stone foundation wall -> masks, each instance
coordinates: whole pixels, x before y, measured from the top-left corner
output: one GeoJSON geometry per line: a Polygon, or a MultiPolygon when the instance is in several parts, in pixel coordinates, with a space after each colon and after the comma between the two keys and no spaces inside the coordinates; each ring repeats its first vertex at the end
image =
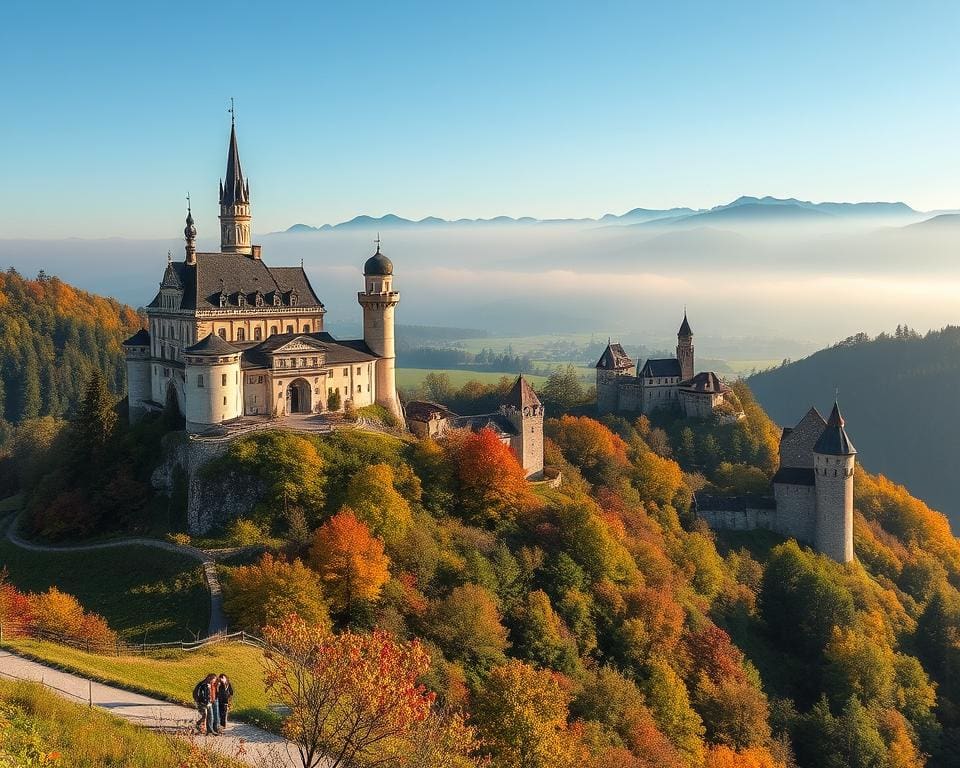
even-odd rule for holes
{"type": "Polygon", "coordinates": [[[816,505],[816,494],[814,486],[778,484],[774,484],[774,494],[777,504],[776,514],[773,529],[785,536],[794,538],[803,543],[813,544],[817,526],[816,505]]]}
{"type": "Polygon", "coordinates": [[[744,510],[699,510],[698,514],[713,530],[740,530],[771,529],[773,520],[774,511],[769,509],[748,508],[744,510]]]}

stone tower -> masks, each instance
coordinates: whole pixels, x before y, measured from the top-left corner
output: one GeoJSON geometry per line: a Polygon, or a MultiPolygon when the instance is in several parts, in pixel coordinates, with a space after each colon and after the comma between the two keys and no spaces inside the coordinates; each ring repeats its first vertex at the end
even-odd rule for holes
{"type": "Polygon", "coordinates": [[[251,223],[249,183],[243,176],[238,150],[234,119],[232,118],[225,179],[220,181],[221,252],[254,255],[251,243],[251,223]]]}
{"type": "Polygon", "coordinates": [[[634,363],[626,354],[621,344],[612,342],[608,339],[608,344],[596,365],[596,386],[598,410],[599,414],[614,413],[620,409],[620,403],[619,394],[622,377],[632,374],[634,367],[634,363]]]}
{"type": "Polygon", "coordinates": [[[122,343],[126,362],[128,405],[128,415],[130,423],[135,423],[140,420],[146,411],[145,403],[152,401],[152,396],[150,335],[144,328],[122,343]]]}
{"type": "Polygon", "coordinates": [[[678,342],[676,350],[676,356],[681,368],[681,381],[687,381],[693,378],[695,374],[693,334],[688,321],[686,311],[684,311],[684,317],[680,328],[678,332],[678,342]]]}
{"type": "Polygon", "coordinates": [[[524,470],[527,478],[539,479],[542,475],[544,466],[543,455],[543,430],[544,408],[532,386],[520,375],[501,407],[501,412],[517,431],[517,435],[511,438],[511,447],[524,470]]]}
{"type": "Polygon", "coordinates": [[[184,350],[185,375],[184,384],[186,429],[190,432],[201,432],[215,425],[241,417],[243,411],[241,373],[241,350],[215,334],[209,334],[200,341],[184,350]]]}
{"type": "Polygon", "coordinates": [[[364,291],[358,294],[358,300],[363,310],[363,339],[372,352],[380,358],[376,364],[376,403],[386,408],[398,418],[403,418],[396,391],[395,364],[394,311],[399,301],[399,293],[392,290],[393,264],[381,251],[378,237],[376,253],[364,264],[364,291]]]}
{"type": "Polygon", "coordinates": [[[814,547],[819,552],[843,563],[853,561],[853,481],[856,451],[844,428],[845,422],[835,402],[826,427],[813,448],[816,501],[816,523],[814,547]]]}

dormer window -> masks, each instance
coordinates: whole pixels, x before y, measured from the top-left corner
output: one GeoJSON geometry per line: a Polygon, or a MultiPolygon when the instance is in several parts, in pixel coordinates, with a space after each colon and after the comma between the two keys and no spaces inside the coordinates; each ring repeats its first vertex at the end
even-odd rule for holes
{"type": "Polygon", "coordinates": [[[290,306],[296,306],[297,304],[297,296],[296,292],[291,292],[290,294],[290,298],[289,300],[290,306]]]}
{"type": "Polygon", "coordinates": [[[281,303],[281,298],[279,294],[274,292],[273,301],[274,306],[280,306],[282,302],[281,303]]]}
{"type": "Polygon", "coordinates": [[[222,308],[227,306],[228,302],[228,298],[225,293],[221,292],[219,296],[219,306],[222,308]]]}
{"type": "Polygon", "coordinates": [[[238,306],[242,307],[247,305],[247,297],[243,292],[239,292],[237,300],[238,306]]]}
{"type": "Polygon", "coordinates": [[[260,307],[264,306],[264,301],[262,293],[258,291],[255,297],[255,306],[260,307]]]}

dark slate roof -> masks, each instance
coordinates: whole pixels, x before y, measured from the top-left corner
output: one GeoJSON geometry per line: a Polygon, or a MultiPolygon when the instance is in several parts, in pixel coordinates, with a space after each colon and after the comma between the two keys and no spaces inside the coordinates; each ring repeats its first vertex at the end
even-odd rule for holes
{"type": "Polygon", "coordinates": [[[183,289],[184,285],[178,271],[174,266],[174,262],[168,262],[163,278],[161,282],[161,287],[170,287],[179,289],[183,289]]]}
{"type": "Polygon", "coordinates": [[[445,406],[438,403],[427,401],[411,401],[406,404],[404,409],[406,417],[411,420],[425,422],[436,416],[443,418],[456,418],[456,415],[445,406]]]}
{"type": "Polygon", "coordinates": [[[211,333],[195,344],[185,349],[184,353],[189,355],[200,356],[219,356],[235,354],[241,351],[239,348],[234,346],[217,335],[211,333]]]}
{"type": "Polygon", "coordinates": [[[814,446],[813,450],[816,454],[846,456],[857,454],[857,452],[845,430],[845,422],[839,411],[839,405],[835,402],[826,427],[814,446]]]}
{"type": "Polygon", "coordinates": [[[221,182],[220,199],[221,205],[232,205],[236,203],[249,203],[249,184],[244,180],[239,156],[235,127],[232,122],[228,151],[225,180],[221,182]]]}
{"type": "Polygon", "coordinates": [[[715,372],[701,372],[690,379],[681,383],[681,388],[688,391],[705,394],[712,393],[724,393],[730,391],[730,387],[725,384],[715,372]]]}
{"type": "Polygon", "coordinates": [[[665,359],[648,359],[638,375],[641,378],[670,377],[680,377],[682,374],[680,363],[676,358],[667,358],[665,359]]]}
{"type": "MultiPolygon", "coordinates": [[[[172,273],[183,287],[182,310],[220,308],[221,290],[228,298],[228,306],[238,306],[241,293],[246,299],[247,306],[255,306],[257,292],[262,293],[266,305],[274,305],[274,295],[280,296],[280,306],[290,306],[292,294],[296,294],[296,305],[304,307],[323,307],[302,267],[269,267],[263,261],[244,254],[232,253],[197,253],[196,265],[178,261],[168,264],[164,280],[172,273]]],[[[149,307],[159,307],[159,293],[149,307]]]]}
{"type": "Polygon", "coordinates": [[[513,436],[518,434],[516,429],[505,416],[495,413],[469,416],[459,416],[454,419],[453,426],[459,429],[468,429],[474,432],[479,432],[485,429],[491,429],[499,436],[513,436]]]}
{"type": "Polygon", "coordinates": [[[505,399],[504,404],[521,410],[526,407],[538,406],[542,403],[533,388],[524,377],[520,375],[505,399]]]}
{"type": "Polygon", "coordinates": [[[611,370],[619,370],[626,369],[633,366],[633,362],[625,352],[620,343],[609,343],[608,344],[601,357],[595,367],[598,369],[611,370]]]}
{"type": "Polygon", "coordinates": [[[678,336],[692,336],[693,334],[687,318],[686,312],[685,310],[683,320],[680,328],[678,332],[678,336]]]}
{"type": "Polygon", "coordinates": [[[736,512],[742,512],[748,509],[775,509],[776,505],[774,498],[767,496],[747,495],[731,496],[697,493],[694,497],[695,508],[697,512],[723,512],[727,511],[736,512]]]}
{"type": "Polygon", "coordinates": [[[813,468],[807,467],[787,467],[781,466],[775,474],[771,481],[775,484],[798,485],[813,486],[815,483],[814,472],[813,468]]]}
{"type": "Polygon", "coordinates": [[[149,332],[145,329],[141,329],[121,344],[124,346],[149,346],[151,339],[149,332]]]}
{"type": "Polygon", "coordinates": [[[365,262],[364,271],[364,276],[384,276],[393,274],[393,265],[390,259],[386,255],[382,254],[378,245],[376,253],[365,262]]]}
{"type": "Polygon", "coordinates": [[[313,343],[319,351],[324,351],[327,365],[337,365],[371,361],[378,358],[363,340],[347,340],[337,341],[328,332],[308,333],[293,333],[275,334],[261,342],[243,343],[242,368],[267,368],[270,363],[270,355],[291,341],[300,338],[313,343]]]}

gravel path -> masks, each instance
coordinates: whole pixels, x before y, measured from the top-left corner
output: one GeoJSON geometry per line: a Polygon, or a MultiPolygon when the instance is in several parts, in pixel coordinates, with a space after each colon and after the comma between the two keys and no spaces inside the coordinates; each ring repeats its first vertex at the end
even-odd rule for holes
{"type": "Polygon", "coordinates": [[[7,538],[14,545],[27,550],[39,552],[77,552],[131,546],[146,546],[162,549],[191,557],[202,564],[210,595],[210,613],[208,629],[208,636],[227,631],[227,623],[223,608],[222,591],[213,555],[198,548],[155,539],[143,538],[127,538],[92,544],[72,546],[54,546],[35,543],[22,538],[18,532],[20,514],[13,517],[7,526],[7,538]]]}
{"type": "MultiPolygon", "coordinates": [[[[192,709],[105,685],[28,660],[4,650],[0,650],[0,676],[12,679],[41,682],[59,696],[77,703],[88,703],[141,726],[187,737],[197,717],[197,712],[192,709]]],[[[200,746],[233,757],[243,763],[264,768],[298,768],[301,764],[295,747],[281,737],[244,723],[232,722],[222,736],[196,736],[200,746]]]]}

